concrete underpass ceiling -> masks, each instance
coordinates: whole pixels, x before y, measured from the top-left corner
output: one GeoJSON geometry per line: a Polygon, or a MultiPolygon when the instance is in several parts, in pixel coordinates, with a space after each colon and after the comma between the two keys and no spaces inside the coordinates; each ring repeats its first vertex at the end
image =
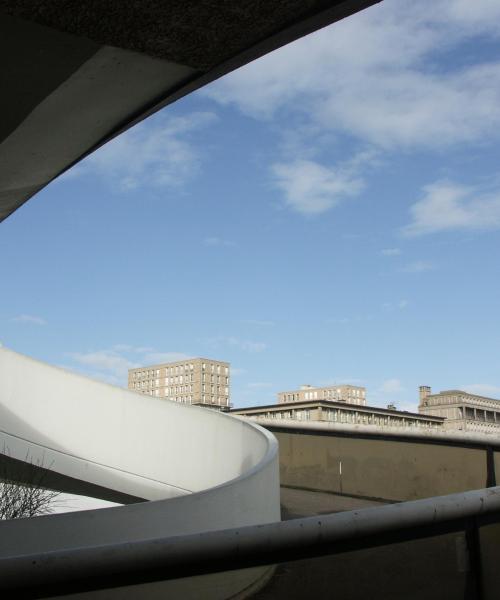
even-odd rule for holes
{"type": "Polygon", "coordinates": [[[208,0],[193,2],[180,1],[134,0],[125,3],[120,0],[89,0],[76,3],[65,0],[0,0],[0,50],[4,59],[0,77],[1,95],[0,104],[0,221],[4,219],[53,179],[108,140],[169,103],[260,56],[313,31],[354,13],[381,0],[243,0],[239,2],[208,0]]]}

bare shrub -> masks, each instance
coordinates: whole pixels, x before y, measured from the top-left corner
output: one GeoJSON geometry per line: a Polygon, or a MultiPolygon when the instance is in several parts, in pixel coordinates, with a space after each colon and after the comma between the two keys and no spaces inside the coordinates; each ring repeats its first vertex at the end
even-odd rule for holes
{"type": "Polygon", "coordinates": [[[10,458],[8,449],[4,448],[0,455],[0,519],[4,520],[39,516],[53,512],[59,492],[48,489],[43,485],[50,467],[45,467],[42,461],[33,462],[28,454],[24,462],[10,458]]]}

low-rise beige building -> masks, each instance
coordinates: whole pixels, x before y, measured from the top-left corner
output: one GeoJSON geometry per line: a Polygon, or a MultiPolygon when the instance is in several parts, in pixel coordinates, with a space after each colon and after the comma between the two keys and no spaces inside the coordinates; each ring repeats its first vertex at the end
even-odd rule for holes
{"type": "Polygon", "coordinates": [[[338,402],[322,400],[298,401],[289,404],[267,405],[254,407],[233,409],[231,413],[254,419],[258,421],[264,419],[272,419],[278,422],[287,420],[308,421],[321,421],[339,424],[372,425],[384,427],[442,429],[445,418],[438,416],[424,415],[416,413],[406,412],[363,405],[349,405],[345,402],[338,402]]]}
{"type": "Polygon", "coordinates": [[[473,394],[460,390],[448,390],[433,394],[430,386],[420,386],[419,391],[420,401],[418,410],[421,414],[445,417],[444,427],[448,429],[500,434],[500,400],[494,399],[473,394]]]}
{"type": "Polygon", "coordinates": [[[180,361],[130,369],[128,373],[128,388],[147,395],[163,398],[183,403],[201,405],[226,410],[230,409],[230,364],[226,362],[203,358],[193,358],[180,361]]]}
{"type": "Polygon", "coordinates": [[[278,393],[278,404],[293,402],[301,402],[315,400],[325,400],[339,402],[344,402],[349,404],[366,405],[366,391],[365,387],[342,384],[343,385],[335,385],[324,387],[317,387],[309,385],[302,385],[300,389],[278,393]]]}

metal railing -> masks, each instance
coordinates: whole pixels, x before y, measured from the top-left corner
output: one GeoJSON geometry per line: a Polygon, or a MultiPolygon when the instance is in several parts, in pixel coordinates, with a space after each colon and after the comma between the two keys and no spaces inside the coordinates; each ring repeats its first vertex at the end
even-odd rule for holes
{"type": "Polygon", "coordinates": [[[482,598],[480,566],[480,554],[478,528],[485,524],[500,523],[500,487],[485,489],[378,507],[262,525],[189,535],[60,551],[0,559],[0,590],[24,598],[39,598],[158,581],[164,581],[211,573],[223,572],[302,559],[329,555],[405,541],[432,537],[454,532],[465,532],[467,547],[474,573],[474,598],[482,598]]]}

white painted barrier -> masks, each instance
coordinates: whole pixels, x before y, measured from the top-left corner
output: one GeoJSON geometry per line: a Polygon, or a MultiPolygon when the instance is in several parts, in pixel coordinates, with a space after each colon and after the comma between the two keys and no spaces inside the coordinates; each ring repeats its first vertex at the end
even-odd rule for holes
{"type": "Polygon", "coordinates": [[[0,522],[0,557],[69,548],[148,539],[159,536],[170,536],[280,521],[278,458],[277,442],[271,433],[253,424],[215,411],[154,398],[92,380],[34,360],[0,347],[0,447],[7,447],[11,457],[20,460],[42,461],[52,472],[150,501],[105,509],[0,522]]]}

